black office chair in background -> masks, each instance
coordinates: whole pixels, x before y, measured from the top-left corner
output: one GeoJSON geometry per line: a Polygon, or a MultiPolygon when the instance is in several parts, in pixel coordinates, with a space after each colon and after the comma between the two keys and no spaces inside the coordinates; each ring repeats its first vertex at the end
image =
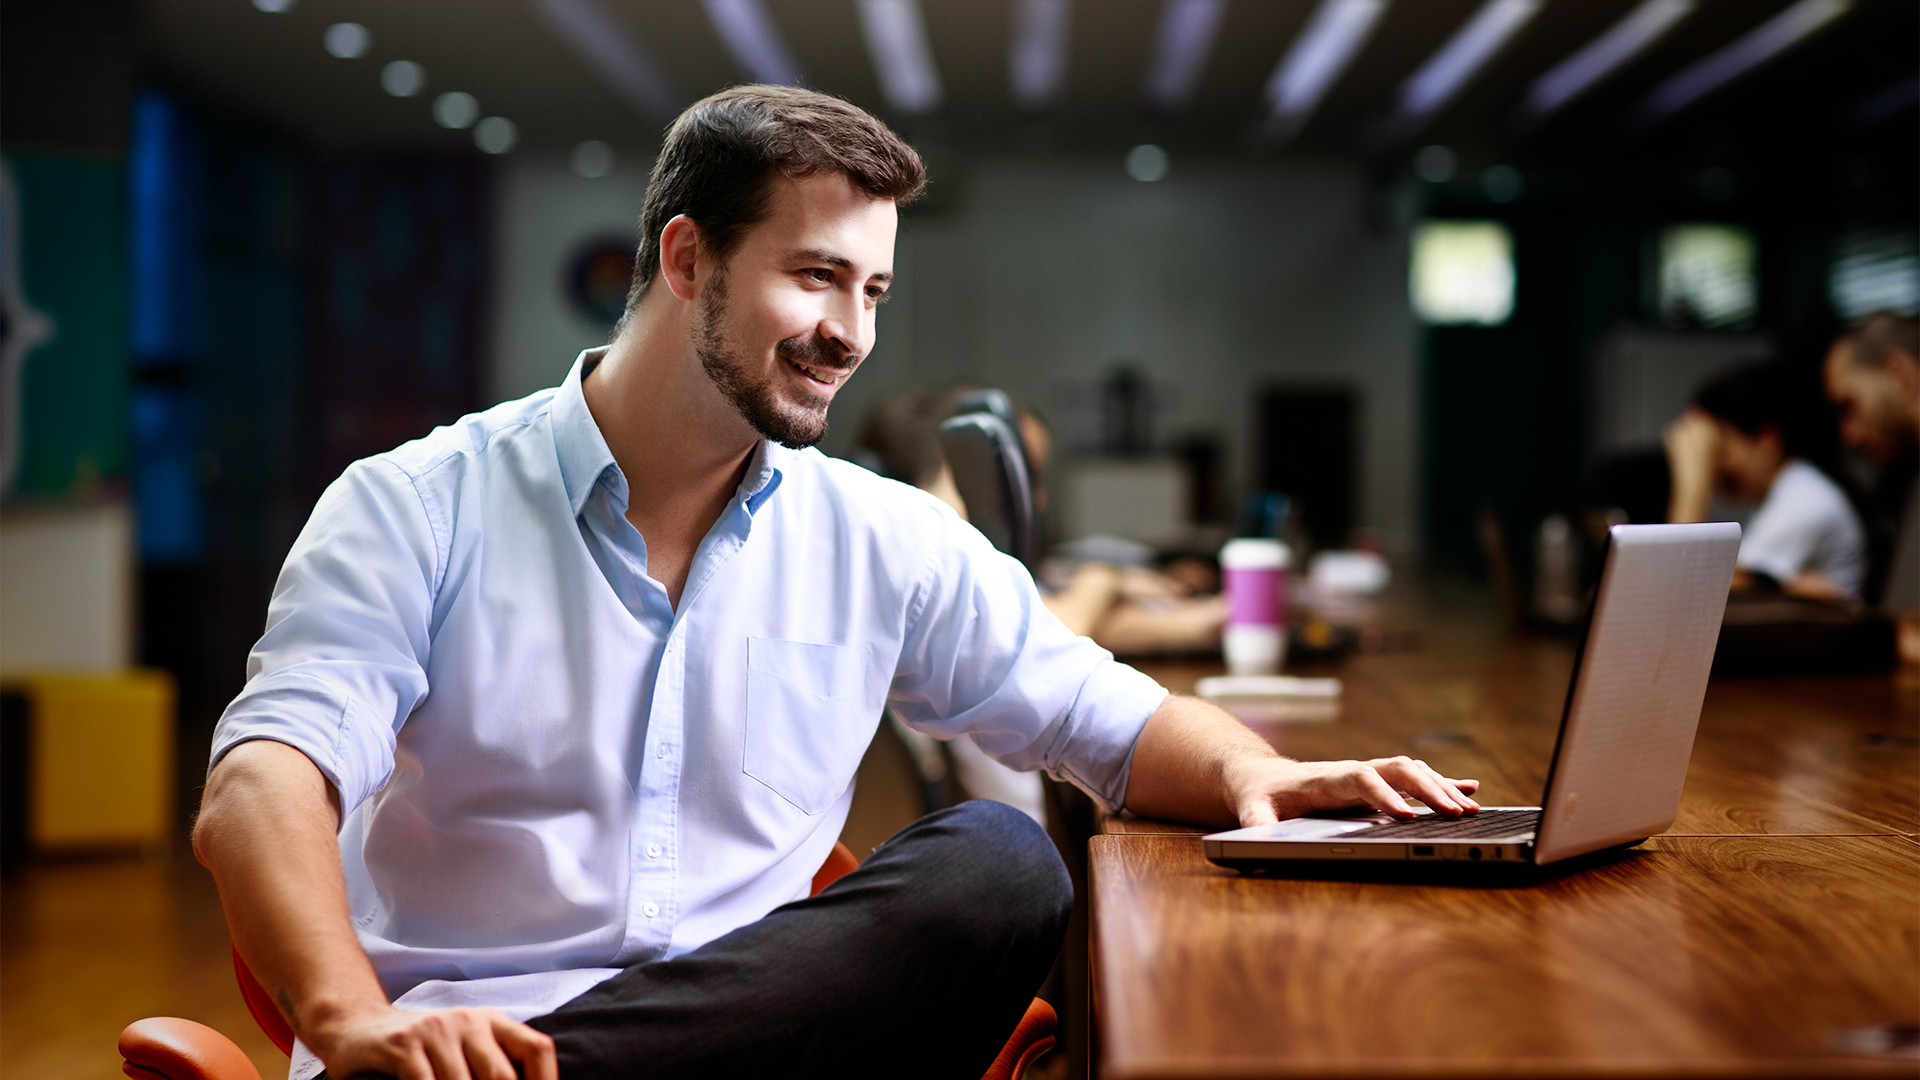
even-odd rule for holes
{"type": "Polygon", "coordinates": [[[989,388],[967,394],[956,403],[953,415],[940,424],[939,443],[972,524],[999,549],[1033,568],[1038,555],[1035,501],[1026,449],[1018,425],[1018,417],[1006,392],[989,388]]]}

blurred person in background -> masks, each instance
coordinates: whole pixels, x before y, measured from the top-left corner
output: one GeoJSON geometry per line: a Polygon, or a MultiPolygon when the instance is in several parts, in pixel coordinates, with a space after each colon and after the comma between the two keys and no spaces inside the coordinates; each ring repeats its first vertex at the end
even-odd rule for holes
{"type": "Polygon", "coordinates": [[[1889,568],[1880,602],[1899,619],[1899,648],[1903,662],[1920,663],[1920,486],[1912,482],[1913,463],[1920,450],[1920,322],[1911,316],[1883,312],[1872,314],[1836,339],[1824,362],[1826,391],[1840,412],[1842,440],[1878,464],[1885,474],[1905,482],[1906,492],[1891,492],[1890,505],[1899,507],[1889,568]]]}
{"type": "Polygon", "coordinates": [[[1810,386],[1800,394],[1782,364],[1765,362],[1742,366],[1717,377],[1699,389],[1687,411],[1665,429],[1664,440],[1672,481],[1668,518],[1670,522],[1706,521],[1715,488],[1737,500],[1760,504],[1743,530],[1734,582],[1736,590],[1774,585],[1789,595],[1810,599],[1860,601],[1868,570],[1866,532],[1851,500],[1835,480],[1807,459],[1816,449],[1818,419],[1801,399],[1818,393],[1810,386]]]}

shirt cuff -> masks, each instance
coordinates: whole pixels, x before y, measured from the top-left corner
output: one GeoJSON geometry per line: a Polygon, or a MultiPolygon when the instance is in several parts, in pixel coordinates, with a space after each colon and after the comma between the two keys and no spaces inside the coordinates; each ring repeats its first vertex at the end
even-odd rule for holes
{"type": "Polygon", "coordinates": [[[261,738],[289,745],[306,755],[339,794],[343,817],[384,785],[392,769],[392,747],[370,748],[349,735],[349,704],[328,691],[319,679],[294,672],[256,678],[227,709],[215,729],[209,762],[209,772],[236,745],[261,738]]]}
{"type": "Polygon", "coordinates": [[[1109,812],[1118,812],[1122,807],[1129,780],[1133,749],[1147,721],[1170,694],[1149,676],[1111,659],[1095,670],[1084,682],[1053,752],[1048,753],[1046,765],[1050,774],[1079,786],[1109,812]]]}

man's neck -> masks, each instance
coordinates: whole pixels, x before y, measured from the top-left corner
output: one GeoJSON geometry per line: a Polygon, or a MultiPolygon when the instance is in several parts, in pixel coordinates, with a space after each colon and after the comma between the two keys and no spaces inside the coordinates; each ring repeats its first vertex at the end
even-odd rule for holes
{"type": "Polygon", "coordinates": [[[588,407],[629,487],[627,518],[647,541],[650,575],[662,582],[676,606],[693,551],[725,507],[739,483],[759,438],[710,381],[692,350],[686,320],[645,301],[582,385],[588,407]]]}

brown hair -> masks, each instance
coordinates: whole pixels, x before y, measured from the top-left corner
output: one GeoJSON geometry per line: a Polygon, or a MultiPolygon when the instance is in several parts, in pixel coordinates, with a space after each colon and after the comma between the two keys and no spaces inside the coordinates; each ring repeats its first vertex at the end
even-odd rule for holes
{"type": "Polygon", "coordinates": [[[626,311],[629,318],[659,269],[661,232],[674,217],[685,213],[699,228],[703,242],[723,262],[751,227],[765,219],[774,177],[800,180],[824,171],[840,173],[870,196],[906,206],[925,189],[925,168],[917,153],[879,120],[840,98],[808,89],[770,85],[747,85],[729,88],[693,104],[672,123],[651,173],[640,222],[641,237],[626,311]]]}
{"type": "Polygon", "coordinates": [[[1897,349],[1920,359],[1920,322],[1913,317],[1889,311],[1879,311],[1865,317],[1843,334],[1840,340],[1845,343],[1847,356],[1854,364],[1866,367],[1878,367],[1887,349],[1897,349]]]}

